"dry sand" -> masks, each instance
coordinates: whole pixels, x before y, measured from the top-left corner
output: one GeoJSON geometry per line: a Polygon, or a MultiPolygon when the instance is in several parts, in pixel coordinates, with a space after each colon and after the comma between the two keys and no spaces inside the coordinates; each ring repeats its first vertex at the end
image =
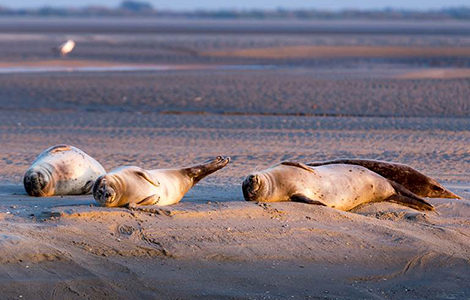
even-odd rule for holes
{"type": "Polygon", "coordinates": [[[468,119],[307,117],[144,114],[133,112],[44,112],[40,114],[18,111],[2,112],[0,176],[4,184],[0,186],[2,235],[1,288],[7,298],[92,298],[153,298],[184,299],[198,297],[213,299],[282,299],[291,296],[295,299],[318,298],[334,299],[367,298],[417,299],[426,298],[464,298],[469,296],[470,228],[469,140],[468,119]],[[425,214],[393,204],[381,203],[366,206],[353,213],[297,203],[278,203],[263,205],[244,202],[240,187],[241,180],[250,171],[263,168],[285,159],[305,161],[352,156],[385,159],[407,163],[435,177],[465,199],[461,200],[431,199],[438,213],[425,214]],[[147,207],[136,210],[97,208],[91,196],[36,198],[26,196],[20,184],[22,173],[40,149],[59,142],[72,143],[98,159],[108,169],[121,165],[139,165],[146,168],[181,166],[205,160],[219,154],[230,155],[233,161],[230,165],[199,183],[179,204],[168,207],[147,207]]]}
{"type": "MultiPolygon", "coordinates": [[[[279,299],[292,296],[299,299],[310,298],[446,298],[468,298],[469,234],[470,201],[466,200],[432,200],[440,215],[428,215],[390,204],[377,204],[366,207],[353,213],[295,203],[283,203],[263,205],[242,202],[237,196],[227,202],[203,201],[212,193],[202,190],[195,193],[179,205],[163,208],[147,207],[134,211],[123,209],[107,209],[94,207],[90,196],[36,199],[20,195],[2,195],[2,290],[5,297],[44,298],[158,298],[178,299],[190,297],[279,299]]],[[[468,186],[453,189],[468,199],[468,186]]],[[[17,186],[4,187],[3,191],[23,193],[17,186]]]]}

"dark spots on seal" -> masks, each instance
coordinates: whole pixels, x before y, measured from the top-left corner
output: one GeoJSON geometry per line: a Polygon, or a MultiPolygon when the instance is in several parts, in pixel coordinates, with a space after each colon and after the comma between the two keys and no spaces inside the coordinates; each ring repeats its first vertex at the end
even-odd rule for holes
{"type": "Polygon", "coordinates": [[[370,188],[373,189],[374,188],[373,184],[370,184],[370,188]]]}
{"type": "Polygon", "coordinates": [[[351,168],[350,170],[349,168],[349,172],[352,172],[351,168]]]}
{"type": "Polygon", "coordinates": [[[61,178],[67,178],[71,177],[72,173],[69,167],[70,167],[70,165],[66,163],[61,163],[56,165],[57,173],[61,178]]]}

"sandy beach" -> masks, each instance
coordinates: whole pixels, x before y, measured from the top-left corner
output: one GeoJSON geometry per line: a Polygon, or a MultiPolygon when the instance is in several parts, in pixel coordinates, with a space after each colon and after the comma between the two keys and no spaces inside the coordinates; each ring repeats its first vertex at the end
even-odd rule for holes
{"type": "MultiPolygon", "coordinates": [[[[109,33],[112,23],[100,24],[94,33],[85,26],[73,36],[77,41],[76,53],[62,60],[52,56],[49,45],[65,37],[53,22],[17,35],[13,26],[0,24],[0,41],[15,41],[10,48],[0,43],[1,69],[21,68],[26,71],[0,73],[0,246],[0,285],[4,299],[425,299],[465,299],[470,297],[470,151],[469,56],[456,50],[469,48],[468,33],[460,27],[451,36],[425,33],[379,35],[375,33],[309,35],[304,33],[281,32],[277,35],[259,32],[247,34],[232,32],[230,37],[211,32],[179,32],[171,36],[151,35],[145,26],[129,27],[141,35],[109,33]],[[374,203],[349,212],[299,203],[250,204],[242,199],[241,182],[246,175],[286,160],[306,162],[351,157],[377,159],[405,163],[438,180],[463,199],[427,199],[436,207],[436,213],[424,213],[390,203],[374,203]],[[164,207],[148,206],[135,209],[98,207],[92,195],[36,198],[27,196],[22,185],[22,175],[40,151],[59,143],[73,144],[99,161],[108,170],[123,165],[137,165],[147,169],[186,166],[223,155],[232,157],[230,165],[200,182],[176,205],[164,207]],[[261,49],[281,47],[319,47],[327,44],[344,50],[344,45],[369,48],[367,58],[336,54],[332,57],[271,54],[261,49]],[[387,53],[408,45],[417,49],[431,48],[435,44],[433,55],[387,53]],[[76,67],[118,67],[132,65],[137,70],[76,71],[76,67]],[[148,66],[180,66],[176,68],[144,70],[137,67],[148,66]],[[454,44],[453,53],[438,52],[454,44]],[[67,71],[46,69],[56,67],[73,68],[67,71]],[[39,72],[27,71],[37,67],[46,67],[39,72]]],[[[249,22],[240,28],[252,28],[249,22]]]]}

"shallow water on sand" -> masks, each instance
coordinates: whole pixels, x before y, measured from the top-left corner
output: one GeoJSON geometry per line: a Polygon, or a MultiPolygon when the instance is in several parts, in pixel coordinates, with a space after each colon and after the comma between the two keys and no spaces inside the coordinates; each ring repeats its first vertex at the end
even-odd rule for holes
{"type": "Polygon", "coordinates": [[[39,67],[31,66],[5,67],[0,67],[0,74],[31,73],[40,73],[63,72],[71,73],[76,72],[124,72],[147,71],[151,71],[156,72],[160,71],[183,70],[187,69],[192,70],[196,69],[201,70],[252,70],[275,69],[275,65],[222,65],[190,66],[192,65],[184,66],[158,65],[126,65],[104,66],[68,66],[66,64],[62,66],[43,66],[39,67]]]}

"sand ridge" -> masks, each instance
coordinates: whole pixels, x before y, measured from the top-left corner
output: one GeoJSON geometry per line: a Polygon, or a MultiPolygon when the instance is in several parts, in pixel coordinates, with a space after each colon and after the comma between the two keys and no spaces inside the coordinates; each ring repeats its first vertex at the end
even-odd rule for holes
{"type": "MultiPolygon", "coordinates": [[[[59,297],[124,298],[139,295],[146,299],[156,295],[165,299],[172,299],[176,294],[183,298],[211,295],[216,298],[229,299],[235,295],[242,298],[267,290],[280,296],[290,292],[297,297],[327,292],[329,296],[367,298],[378,294],[390,297],[420,297],[429,293],[447,294],[445,287],[451,282],[458,284],[467,279],[470,262],[469,226],[470,208],[470,189],[467,184],[455,190],[465,198],[461,200],[431,199],[440,215],[419,212],[390,203],[377,203],[362,207],[352,212],[344,212],[329,208],[299,203],[282,203],[260,204],[244,202],[241,198],[227,202],[207,201],[207,190],[195,188],[190,198],[195,197],[200,200],[192,202],[185,199],[179,204],[163,208],[150,206],[134,209],[96,207],[91,196],[34,198],[23,195],[21,185],[1,186],[10,193],[0,195],[1,210],[6,212],[0,221],[2,240],[1,270],[13,275],[15,279],[3,280],[0,285],[8,297],[59,297]],[[20,290],[22,280],[27,280],[32,286],[20,290]],[[232,294],[231,286],[243,286],[238,293],[232,294]],[[315,279],[316,285],[310,284],[316,273],[324,278],[315,279]],[[281,290],[270,286],[275,282],[281,285],[281,290]],[[216,279],[224,271],[224,279],[216,279]],[[179,283],[182,288],[174,289],[179,283]],[[294,292],[293,287],[302,289],[294,292]]],[[[461,287],[455,292],[463,296],[466,290],[461,287]]]]}
{"type": "Polygon", "coordinates": [[[407,258],[431,252],[470,260],[470,249],[468,244],[470,204],[467,191],[457,190],[464,196],[465,200],[430,200],[436,207],[438,214],[418,212],[398,205],[387,203],[372,204],[356,209],[352,212],[344,212],[328,208],[298,203],[248,203],[240,199],[228,202],[193,203],[184,201],[178,205],[163,207],[150,206],[128,210],[96,207],[91,196],[69,197],[53,197],[55,204],[47,198],[30,198],[20,195],[16,196],[2,195],[2,206],[8,207],[9,215],[2,220],[5,235],[2,259],[7,263],[18,261],[39,262],[45,260],[72,259],[74,251],[78,248],[95,255],[106,256],[163,256],[187,260],[198,259],[213,259],[225,261],[292,260],[338,263],[346,260],[352,263],[371,264],[381,264],[385,266],[402,265],[407,258]],[[390,247],[397,242],[401,248],[390,247]]]}
{"type": "Polygon", "coordinates": [[[411,71],[397,76],[397,78],[406,79],[442,79],[465,78],[470,78],[470,69],[466,68],[458,69],[451,69],[453,68],[445,69],[441,69],[437,68],[435,69],[430,69],[411,71]]]}

